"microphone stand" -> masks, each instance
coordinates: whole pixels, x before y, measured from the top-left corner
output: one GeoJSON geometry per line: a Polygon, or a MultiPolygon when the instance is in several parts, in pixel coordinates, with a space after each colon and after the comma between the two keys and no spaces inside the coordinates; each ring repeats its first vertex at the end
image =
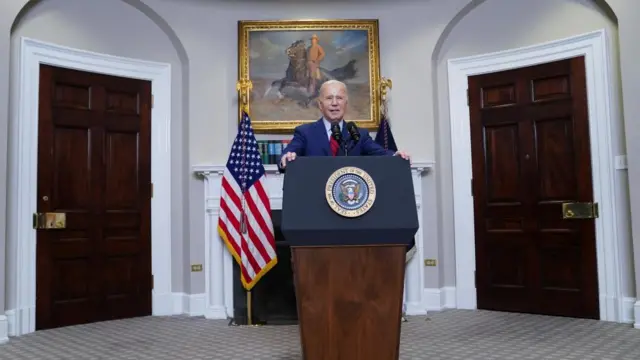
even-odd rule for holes
{"type": "Polygon", "coordinates": [[[342,141],[344,148],[345,156],[348,156],[348,153],[349,149],[355,147],[356,145],[359,141],[359,138],[357,141],[352,138],[351,138],[347,141],[346,139],[342,141]]]}

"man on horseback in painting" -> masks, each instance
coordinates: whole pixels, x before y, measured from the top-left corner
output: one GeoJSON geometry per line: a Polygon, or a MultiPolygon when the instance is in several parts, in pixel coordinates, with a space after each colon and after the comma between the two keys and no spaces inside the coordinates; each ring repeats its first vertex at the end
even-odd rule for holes
{"type": "Polygon", "coordinates": [[[308,90],[310,94],[314,94],[316,89],[316,85],[318,80],[323,79],[320,70],[320,62],[325,58],[325,52],[321,45],[318,44],[318,36],[314,33],[311,40],[311,45],[308,49],[307,60],[307,64],[309,80],[309,85],[308,90]]]}
{"type": "Polygon", "coordinates": [[[283,100],[286,97],[295,101],[303,108],[307,108],[312,101],[316,99],[319,94],[319,88],[327,80],[349,81],[357,76],[356,59],[350,59],[345,65],[329,70],[321,66],[320,63],[326,60],[326,51],[319,43],[318,35],[314,34],[311,38],[311,46],[307,46],[305,40],[296,40],[286,48],[285,53],[288,59],[288,63],[284,77],[272,81],[270,86],[266,89],[263,98],[267,98],[272,90],[277,90],[278,102],[283,100]],[[288,92],[284,92],[288,87],[288,92]]]}

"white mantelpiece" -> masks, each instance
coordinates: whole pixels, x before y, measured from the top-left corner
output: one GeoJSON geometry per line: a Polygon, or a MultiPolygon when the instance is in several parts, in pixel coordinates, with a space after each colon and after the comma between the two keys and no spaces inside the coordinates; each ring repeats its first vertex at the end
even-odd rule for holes
{"type": "MultiPolygon", "coordinates": [[[[205,317],[212,319],[225,319],[233,317],[233,282],[232,257],[225,247],[217,232],[217,224],[219,212],[221,181],[225,165],[198,165],[193,167],[193,172],[205,179],[204,211],[205,221],[205,262],[204,266],[205,276],[205,317]]],[[[424,294],[424,273],[422,264],[423,254],[423,247],[422,228],[416,233],[416,254],[407,265],[405,280],[405,300],[408,315],[419,315],[426,314],[427,304],[424,294]]],[[[275,165],[267,165],[267,189],[271,203],[271,208],[275,210],[282,208],[282,187],[283,175],[279,174],[275,165]]],[[[434,164],[430,162],[412,162],[412,173],[420,226],[422,226],[422,194],[421,177],[427,174],[434,164]]]]}

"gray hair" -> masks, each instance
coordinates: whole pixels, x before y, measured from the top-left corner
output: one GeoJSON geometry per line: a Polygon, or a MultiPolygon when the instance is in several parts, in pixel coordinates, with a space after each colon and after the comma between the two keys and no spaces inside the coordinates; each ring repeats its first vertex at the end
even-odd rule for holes
{"type": "Polygon", "coordinates": [[[339,85],[344,89],[346,98],[348,99],[348,89],[345,83],[342,82],[338,80],[332,79],[325,81],[321,86],[318,93],[322,94],[323,90],[328,86],[335,85],[339,85]]]}

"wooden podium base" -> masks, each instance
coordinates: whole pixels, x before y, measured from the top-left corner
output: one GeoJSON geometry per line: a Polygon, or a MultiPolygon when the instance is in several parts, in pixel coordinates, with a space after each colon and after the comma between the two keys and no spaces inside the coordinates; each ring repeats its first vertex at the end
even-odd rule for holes
{"type": "Polygon", "coordinates": [[[399,245],[384,246],[292,247],[293,264],[299,322],[304,360],[396,360],[399,356],[400,333],[405,264],[406,247],[399,245]]]}

